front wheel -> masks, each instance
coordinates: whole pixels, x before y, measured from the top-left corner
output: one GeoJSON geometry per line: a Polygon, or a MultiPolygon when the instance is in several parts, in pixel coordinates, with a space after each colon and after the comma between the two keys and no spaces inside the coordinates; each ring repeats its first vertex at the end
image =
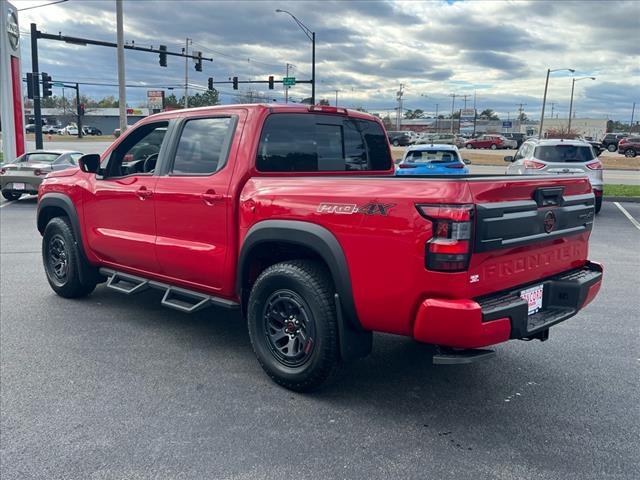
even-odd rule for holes
{"type": "Polygon", "coordinates": [[[465,144],[465,148],[469,149],[473,149],[475,147],[471,144],[467,144],[466,146],[465,144]]]}
{"type": "Polygon", "coordinates": [[[392,144],[394,145],[392,146],[397,146],[395,147],[399,146],[399,141],[397,140],[393,140],[392,144]]]}
{"type": "Polygon", "coordinates": [[[316,389],[329,377],[337,364],[339,356],[336,313],[332,281],[324,266],[316,262],[304,260],[292,260],[270,266],[259,275],[251,291],[247,308],[248,328],[253,349],[263,369],[275,382],[289,389],[302,392],[316,389]]]}
{"type": "Polygon", "coordinates": [[[609,146],[608,144],[607,150],[610,152],[615,152],[617,150],[617,146],[614,144],[610,144],[609,146]]]}
{"type": "Polygon", "coordinates": [[[96,287],[96,281],[87,281],[83,283],[80,279],[80,272],[83,260],[68,220],[62,217],[54,217],[47,225],[43,234],[42,249],[43,262],[48,282],[53,290],[59,295],[66,298],[76,298],[83,297],[91,293],[96,287]]]}
{"type": "Polygon", "coordinates": [[[13,201],[18,200],[21,196],[22,194],[18,192],[10,191],[2,191],[2,195],[5,199],[9,201],[13,201]]]}
{"type": "Polygon", "coordinates": [[[497,145],[495,144],[491,144],[490,148],[493,150],[496,150],[497,149],[497,145]]]}
{"type": "Polygon", "coordinates": [[[632,158],[636,156],[637,154],[636,150],[632,148],[627,148],[624,153],[626,158],[632,158]]]}

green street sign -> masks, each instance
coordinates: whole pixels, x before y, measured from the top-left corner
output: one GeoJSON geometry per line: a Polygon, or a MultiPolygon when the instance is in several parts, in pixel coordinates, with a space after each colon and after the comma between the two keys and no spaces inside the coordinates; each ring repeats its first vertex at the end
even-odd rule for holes
{"type": "Polygon", "coordinates": [[[65,85],[61,82],[54,82],[53,81],[52,86],[57,87],[62,87],[65,85]]]}
{"type": "Polygon", "coordinates": [[[293,86],[296,84],[296,80],[295,77],[283,77],[283,85],[286,86],[293,86]]]}

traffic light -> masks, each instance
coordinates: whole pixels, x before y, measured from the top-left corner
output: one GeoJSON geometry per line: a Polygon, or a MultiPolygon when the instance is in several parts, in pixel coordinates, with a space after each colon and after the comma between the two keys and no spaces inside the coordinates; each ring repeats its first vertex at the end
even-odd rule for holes
{"type": "Polygon", "coordinates": [[[197,59],[195,59],[195,70],[199,72],[202,72],[202,52],[200,51],[196,52],[193,53],[197,56],[197,59]]]}
{"type": "Polygon", "coordinates": [[[274,76],[269,76],[268,79],[268,88],[272,90],[274,89],[274,76]]]}
{"type": "Polygon", "coordinates": [[[213,77],[209,77],[208,80],[208,90],[214,90],[213,81],[214,80],[213,77]]]}
{"type": "Polygon", "coordinates": [[[85,112],[85,105],[83,104],[79,104],[78,109],[78,115],[80,116],[84,116],[85,112]]]}
{"type": "Polygon", "coordinates": [[[33,78],[34,78],[32,73],[26,73],[27,87],[27,96],[30,100],[34,98],[34,85],[33,78]]]}
{"type": "Polygon", "coordinates": [[[238,77],[233,77],[232,80],[233,84],[233,88],[234,90],[238,90],[238,77]]]}
{"type": "Polygon", "coordinates": [[[159,62],[160,66],[165,67],[167,67],[167,56],[166,52],[167,50],[167,46],[165,45],[160,45],[159,48],[160,51],[159,56],[159,62]]]}
{"type": "Polygon", "coordinates": [[[51,87],[52,89],[51,80],[52,82],[51,76],[44,72],[41,73],[42,85],[42,97],[44,98],[52,96],[52,92],[51,87]]]}

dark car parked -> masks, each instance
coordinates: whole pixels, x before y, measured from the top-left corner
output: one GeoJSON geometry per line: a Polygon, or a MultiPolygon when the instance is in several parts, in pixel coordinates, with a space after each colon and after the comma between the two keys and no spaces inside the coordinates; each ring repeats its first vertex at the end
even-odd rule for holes
{"type": "Polygon", "coordinates": [[[388,131],[387,134],[390,143],[395,146],[405,146],[409,145],[413,143],[413,139],[407,132],[399,131],[388,131]]]}
{"type": "Polygon", "coordinates": [[[628,134],[624,133],[607,133],[602,140],[602,146],[610,152],[614,152],[618,149],[618,145],[619,141],[623,138],[628,137],[628,134]]]}
{"type": "Polygon", "coordinates": [[[83,133],[86,135],[90,135],[101,136],[102,134],[101,130],[95,127],[91,126],[84,126],[83,129],[83,133]]]}
{"type": "Polygon", "coordinates": [[[618,153],[625,155],[627,157],[635,157],[640,151],[640,136],[635,136],[633,137],[629,137],[623,138],[619,141],[618,146],[618,153]]]}
{"type": "Polygon", "coordinates": [[[526,139],[526,135],[523,133],[504,133],[502,134],[505,138],[509,139],[514,140],[517,142],[517,148],[519,148],[526,139]]]}

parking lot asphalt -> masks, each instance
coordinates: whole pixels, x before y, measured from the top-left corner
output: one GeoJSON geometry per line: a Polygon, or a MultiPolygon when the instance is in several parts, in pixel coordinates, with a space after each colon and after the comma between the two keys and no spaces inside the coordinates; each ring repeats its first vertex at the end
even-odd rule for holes
{"type": "MultiPolygon", "coordinates": [[[[596,219],[589,257],[605,264],[605,281],[598,298],[577,316],[551,329],[550,339],[543,343],[514,341],[498,346],[495,358],[469,366],[432,366],[432,347],[391,335],[375,335],[373,355],[342,368],[327,387],[313,394],[300,395],[278,387],[265,376],[254,357],[242,319],[221,310],[209,309],[190,316],[163,308],[153,291],[127,298],[100,285],[86,300],[66,300],[56,296],[47,284],[41,264],[40,237],[35,227],[36,202],[32,196],[0,208],[0,477],[4,479],[289,479],[372,479],[376,478],[467,479],[635,479],[640,465],[640,372],[639,325],[640,232],[613,203],[606,202],[596,219]]],[[[635,219],[640,221],[640,204],[620,204],[635,219]]]]}

